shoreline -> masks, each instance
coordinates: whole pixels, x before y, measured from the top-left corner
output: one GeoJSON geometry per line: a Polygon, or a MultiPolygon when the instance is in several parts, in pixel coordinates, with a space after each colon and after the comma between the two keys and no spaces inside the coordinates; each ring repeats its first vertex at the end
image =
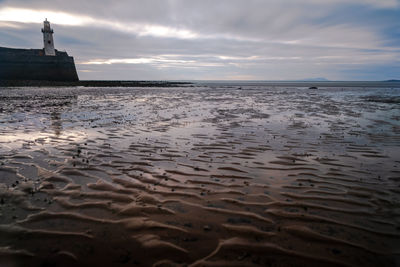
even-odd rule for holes
{"type": "Polygon", "coordinates": [[[91,80],[69,81],[49,81],[27,80],[0,80],[0,87],[76,87],[80,86],[85,87],[184,87],[197,85],[200,86],[210,86],[208,87],[219,86],[227,87],[236,86],[259,86],[282,87],[315,87],[320,88],[343,87],[374,88],[400,88],[400,81],[316,81],[318,82],[310,81],[163,81],[131,80],[91,80]]]}
{"type": "Polygon", "coordinates": [[[10,80],[0,80],[0,87],[66,87],[76,87],[80,86],[85,87],[177,87],[190,85],[193,83],[187,82],[181,82],[159,81],[130,81],[108,80],[94,80],[72,81],[44,81],[26,80],[22,81],[10,80]]]}

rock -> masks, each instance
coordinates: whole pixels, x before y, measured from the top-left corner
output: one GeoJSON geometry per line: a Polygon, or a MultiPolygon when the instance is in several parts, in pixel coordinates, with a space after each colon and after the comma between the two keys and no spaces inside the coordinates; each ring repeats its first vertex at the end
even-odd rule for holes
{"type": "Polygon", "coordinates": [[[29,182],[23,182],[19,185],[19,189],[24,192],[26,193],[30,193],[34,192],[34,183],[31,181],[27,181],[29,182]]]}
{"type": "Polygon", "coordinates": [[[210,231],[211,229],[212,228],[208,225],[204,225],[203,228],[204,231],[210,231]]]}

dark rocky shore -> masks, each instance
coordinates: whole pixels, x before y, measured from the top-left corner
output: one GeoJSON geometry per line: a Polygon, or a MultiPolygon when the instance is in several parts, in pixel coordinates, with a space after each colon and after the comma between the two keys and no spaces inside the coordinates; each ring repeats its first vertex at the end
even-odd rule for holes
{"type": "Polygon", "coordinates": [[[50,87],[63,86],[61,87],[70,86],[97,87],[174,87],[187,86],[192,84],[188,82],[155,81],[105,81],[96,80],[74,81],[48,81],[26,80],[0,80],[0,87],[50,87]]]}

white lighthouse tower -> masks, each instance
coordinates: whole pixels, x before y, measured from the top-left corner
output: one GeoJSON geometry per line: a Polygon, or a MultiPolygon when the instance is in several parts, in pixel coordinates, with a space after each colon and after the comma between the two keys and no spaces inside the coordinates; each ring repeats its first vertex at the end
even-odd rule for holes
{"type": "Polygon", "coordinates": [[[44,51],[46,56],[54,56],[56,55],[54,46],[53,37],[53,29],[50,28],[50,22],[46,19],[44,22],[44,28],[42,28],[43,37],[44,43],[44,51]]]}

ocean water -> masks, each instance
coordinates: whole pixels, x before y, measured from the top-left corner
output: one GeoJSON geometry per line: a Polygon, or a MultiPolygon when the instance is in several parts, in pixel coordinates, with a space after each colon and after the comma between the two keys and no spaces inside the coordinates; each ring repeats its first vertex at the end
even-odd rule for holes
{"type": "Polygon", "coordinates": [[[0,88],[0,263],[26,266],[55,265],[144,266],[154,265],[235,266],[395,266],[399,264],[400,226],[400,87],[377,84],[318,84],[319,90],[308,89],[309,84],[297,83],[235,82],[204,82],[175,88],[0,88]]]}

